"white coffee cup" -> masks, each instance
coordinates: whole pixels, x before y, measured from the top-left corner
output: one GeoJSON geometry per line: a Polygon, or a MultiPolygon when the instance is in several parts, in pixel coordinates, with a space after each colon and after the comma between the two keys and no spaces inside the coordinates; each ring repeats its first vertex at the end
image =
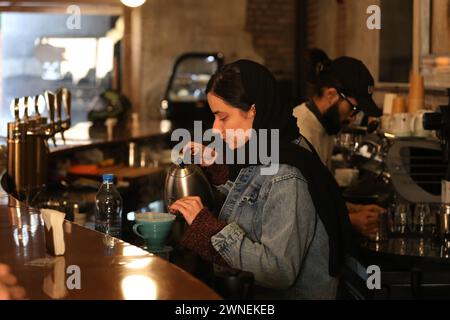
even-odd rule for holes
{"type": "Polygon", "coordinates": [[[394,114],[391,118],[390,127],[391,132],[397,136],[402,137],[406,137],[411,136],[411,122],[412,118],[411,114],[407,113],[396,113],[398,114],[394,114]]]}
{"type": "Polygon", "coordinates": [[[391,115],[392,113],[392,109],[393,103],[395,99],[397,96],[397,94],[391,93],[386,93],[384,97],[383,112],[384,115],[391,115]]]}
{"type": "Polygon", "coordinates": [[[386,132],[387,133],[391,132],[391,117],[393,116],[386,114],[384,114],[381,118],[381,128],[382,132],[386,132]]]}
{"type": "Polygon", "coordinates": [[[425,130],[423,126],[423,120],[424,114],[432,112],[428,110],[418,110],[414,115],[411,121],[411,131],[414,136],[419,137],[428,137],[431,133],[431,131],[425,130]]]}

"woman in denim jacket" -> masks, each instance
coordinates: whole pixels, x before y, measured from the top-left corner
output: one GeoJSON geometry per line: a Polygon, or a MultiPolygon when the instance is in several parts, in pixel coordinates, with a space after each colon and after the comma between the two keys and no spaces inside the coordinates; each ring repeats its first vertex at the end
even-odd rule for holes
{"type": "Polygon", "coordinates": [[[226,142],[227,147],[236,153],[244,149],[246,158],[243,164],[214,164],[205,169],[212,183],[226,197],[217,218],[208,208],[204,207],[199,197],[185,197],[173,203],[168,210],[184,215],[189,227],[182,241],[183,245],[201,255],[204,259],[217,264],[253,273],[256,285],[255,298],[288,299],[335,299],[339,272],[350,244],[348,237],[351,231],[345,204],[332,177],[323,165],[312,147],[303,137],[298,137],[298,128],[289,108],[280,105],[274,78],[265,67],[247,60],[240,60],[222,68],[211,79],[207,87],[208,103],[215,116],[214,128],[226,142]],[[256,161],[251,161],[251,140],[258,137],[260,129],[275,130],[279,133],[279,143],[268,143],[269,154],[278,154],[277,167],[274,173],[267,174],[268,164],[257,150],[256,161]],[[228,133],[229,129],[256,130],[242,138],[228,133]]]}

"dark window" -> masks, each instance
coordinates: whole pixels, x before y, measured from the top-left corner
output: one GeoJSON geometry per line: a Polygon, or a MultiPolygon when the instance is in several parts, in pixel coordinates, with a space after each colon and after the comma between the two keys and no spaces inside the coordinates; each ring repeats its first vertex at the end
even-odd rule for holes
{"type": "Polygon", "coordinates": [[[381,0],[381,20],[379,62],[379,82],[409,82],[409,75],[412,63],[412,41],[413,19],[413,0],[381,0]]]}

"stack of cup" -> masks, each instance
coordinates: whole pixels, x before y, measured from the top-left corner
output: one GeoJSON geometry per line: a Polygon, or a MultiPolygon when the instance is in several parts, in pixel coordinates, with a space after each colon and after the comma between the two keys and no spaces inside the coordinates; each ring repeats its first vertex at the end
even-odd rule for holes
{"type": "Polygon", "coordinates": [[[390,129],[391,121],[392,110],[394,99],[398,96],[394,93],[386,93],[384,97],[383,111],[383,115],[381,118],[381,128],[382,132],[389,133],[391,132],[391,127],[390,129]]]}
{"type": "Polygon", "coordinates": [[[407,111],[406,102],[405,98],[400,96],[396,96],[393,101],[392,109],[392,113],[393,115],[396,114],[406,113],[407,111]]]}
{"type": "Polygon", "coordinates": [[[412,73],[410,77],[410,83],[409,100],[408,109],[409,113],[414,114],[423,109],[424,109],[424,78],[420,74],[412,73]]]}
{"type": "Polygon", "coordinates": [[[394,134],[399,137],[406,137],[411,135],[411,120],[412,118],[410,113],[408,113],[406,105],[406,101],[404,97],[397,96],[393,101],[392,110],[392,115],[390,125],[390,131],[394,134]]]}
{"type": "Polygon", "coordinates": [[[408,137],[412,135],[418,137],[426,137],[429,135],[429,131],[425,130],[423,126],[423,119],[424,113],[431,112],[424,109],[424,99],[425,95],[424,86],[424,78],[420,74],[412,73],[410,77],[410,91],[407,99],[403,97],[392,94],[386,94],[385,98],[384,115],[382,119],[382,129],[386,132],[392,133],[398,137],[408,137]]]}
{"type": "Polygon", "coordinates": [[[425,137],[429,136],[430,132],[424,129],[423,124],[423,118],[424,114],[431,111],[425,110],[424,100],[425,96],[424,83],[424,77],[419,74],[412,73],[410,79],[410,84],[409,101],[408,108],[409,112],[412,116],[411,125],[411,131],[414,136],[421,137],[425,137]]]}

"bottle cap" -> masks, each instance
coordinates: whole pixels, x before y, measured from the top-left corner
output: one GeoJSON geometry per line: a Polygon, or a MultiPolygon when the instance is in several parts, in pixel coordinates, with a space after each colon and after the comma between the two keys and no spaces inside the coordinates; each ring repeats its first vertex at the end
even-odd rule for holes
{"type": "Polygon", "coordinates": [[[104,182],[110,182],[112,183],[114,179],[114,175],[112,174],[104,174],[102,175],[103,181],[104,182]]]}

